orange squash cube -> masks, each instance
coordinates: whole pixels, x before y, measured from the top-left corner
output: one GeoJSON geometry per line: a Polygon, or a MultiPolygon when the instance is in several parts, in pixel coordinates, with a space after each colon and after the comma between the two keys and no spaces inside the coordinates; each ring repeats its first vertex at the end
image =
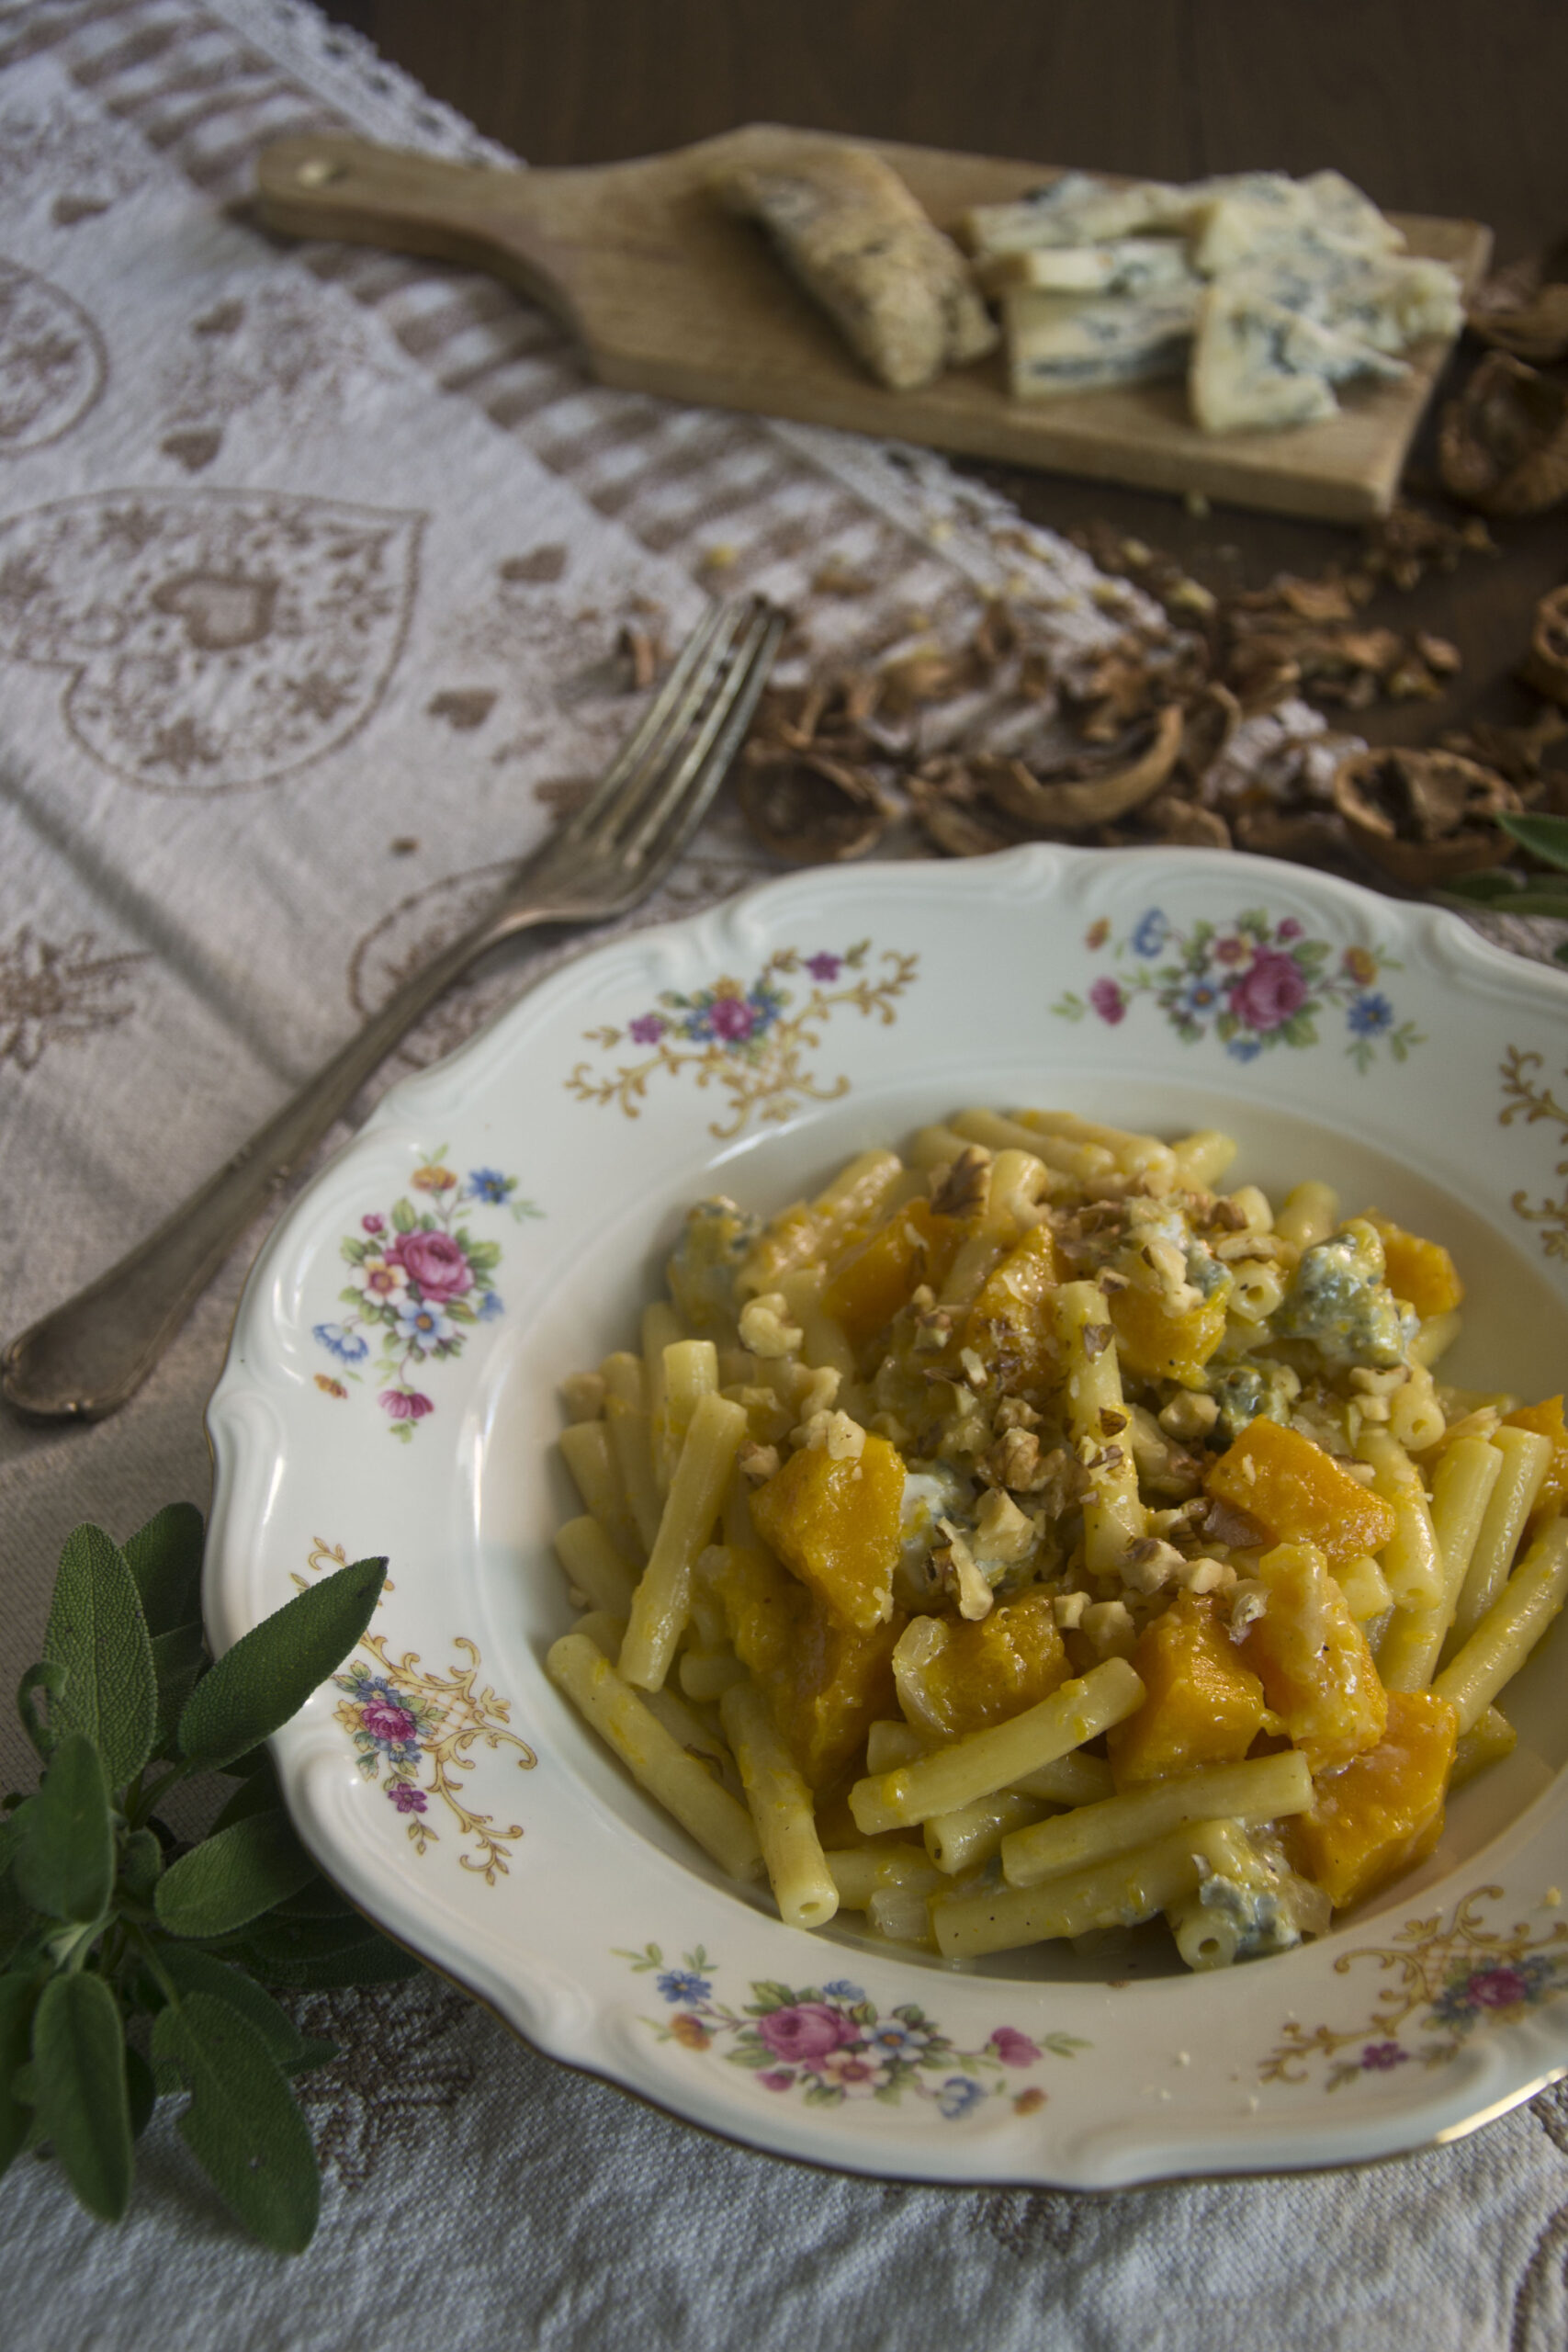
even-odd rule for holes
{"type": "Polygon", "coordinates": [[[1383,1243],[1387,1288],[1423,1318],[1448,1312],[1461,1304],[1465,1291],[1450,1254],[1444,1246],[1413,1235],[1376,1212],[1369,1212],[1364,1221],[1374,1227],[1383,1243]]]}
{"type": "Polygon", "coordinates": [[[818,1446],[794,1453],[750,1498],[752,1525],[771,1549],[845,1624],[868,1632],[885,1623],[892,1612],[891,1580],[900,1552],[904,1464],[896,1449],[883,1437],[867,1433],[859,1458],[838,1460],[818,1446]]]}
{"type": "Polygon", "coordinates": [[[914,1688],[914,1703],[899,1690],[906,1714],[921,1727],[953,1737],[1006,1720],[1050,1695],[1071,1673],[1048,1595],[1035,1592],[997,1605],[979,1622],[931,1618],[931,1654],[908,1675],[900,1659],[898,1670],[914,1688]]]}
{"type": "Polygon", "coordinates": [[[1568,1495],[1568,1429],[1564,1426],[1563,1396],[1560,1394],[1533,1406],[1518,1408],[1504,1417],[1504,1424],[1548,1437],[1553,1449],[1531,1516],[1532,1524],[1544,1521],[1562,1509],[1568,1495]]]}
{"type": "Polygon", "coordinates": [[[1314,1773],[1334,1770],[1376,1746],[1385,1733],[1389,1702],[1366,1640],[1317,1548],[1308,1544],[1287,1544],[1267,1554],[1259,1563],[1258,1577],[1267,1589],[1266,1611],[1249,1627],[1240,1648],[1247,1664],[1258,1675],[1267,1700],[1314,1773]]]}
{"type": "Polygon", "coordinates": [[[739,1660],[761,1684],[786,1663],[806,1597],[800,1585],[770,1553],[759,1547],[716,1547],[703,1555],[698,1573],[705,1577],[723,1612],[731,1643],[739,1660]]]}
{"type": "Polygon", "coordinates": [[[1059,1279],[1054,1239],[1050,1227],[1044,1222],[1029,1229],[1012,1250],[993,1268],[976,1296],[966,1321],[964,1340],[999,1374],[1007,1387],[1038,1386],[1048,1378],[1055,1357],[1055,1338],[1048,1303],[1059,1279]]]}
{"type": "Polygon", "coordinates": [[[1138,1710],[1106,1735],[1112,1772],[1118,1790],[1212,1764],[1237,1762],[1245,1758],[1264,1723],[1265,1701],[1261,1679],[1244,1661],[1211,1602],[1184,1592],[1140,1634],[1130,1662],[1145,1685],[1146,1696],[1138,1710]]]}
{"type": "Polygon", "coordinates": [[[1108,1306],[1122,1370],[1141,1377],[1176,1380],[1184,1385],[1201,1387],[1203,1368],[1220,1344],[1225,1327],[1226,1308],[1223,1291],[1180,1314],[1171,1314],[1158,1294],[1134,1285],[1112,1294],[1108,1306]]]}
{"type": "Polygon", "coordinates": [[[1454,1759],[1458,1717],[1451,1704],[1430,1691],[1389,1693],[1387,1730],[1378,1745],[1315,1783],[1314,1808],[1288,1824],[1288,1843],[1295,1867],[1322,1888],[1337,1909],[1347,1907],[1430,1854],[1442,1832],[1447,1785],[1454,1759]]]}
{"type": "Polygon", "coordinates": [[[857,1353],[886,1327],[921,1281],[941,1288],[964,1233],[962,1220],[935,1214],[925,1201],[918,1199],[907,1204],[840,1257],[830,1275],[822,1298],[825,1311],[838,1321],[857,1353]]]}
{"type": "Polygon", "coordinates": [[[1333,1569],[1366,1554],[1376,1555],[1393,1537],[1397,1521],[1391,1504],[1358,1481],[1310,1438],[1261,1416],[1250,1422],[1228,1451],[1211,1465],[1205,1483],[1210,1495],[1251,1517],[1273,1544],[1291,1542],[1315,1544],[1333,1569]]]}
{"type": "Polygon", "coordinates": [[[813,1594],[803,1593],[787,1657],[769,1675],[763,1686],[773,1716],[804,1778],[814,1790],[828,1787],[861,1758],[871,1723],[897,1713],[892,1650],[907,1621],[900,1611],[870,1634],[852,1629],[813,1594]]]}

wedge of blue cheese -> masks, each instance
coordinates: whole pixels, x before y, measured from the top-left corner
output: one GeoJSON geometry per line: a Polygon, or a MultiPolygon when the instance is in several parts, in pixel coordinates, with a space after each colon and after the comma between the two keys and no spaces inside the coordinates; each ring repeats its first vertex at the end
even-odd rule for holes
{"type": "Polygon", "coordinates": [[[1190,269],[1182,240],[1170,237],[1144,237],[1071,247],[1039,247],[995,255],[976,264],[976,274],[983,292],[999,298],[1022,290],[1079,295],[1094,294],[1141,295],[1179,288],[1196,293],[1201,282],[1190,269]]]}
{"type": "Polygon", "coordinates": [[[1015,398],[1027,399],[1181,375],[1186,366],[1201,289],[1197,280],[1189,288],[1169,288],[1137,298],[1105,296],[1081,299],[1028,290],[1007,297],[1004,304],[1010,390],[1015,398]]]}
{"type": "Polygon", "coordinates": [[[1138,182],[1117,186],[1091,175],[1071,170],[1013,202],[973,208],[960,220],[960,235],[973,254],[987,256],[1050,247],[1072,247],[1108,243],[1154,230],[1181,231],[1185,191],[1168,183],[1138,182]]]}
{"type": "Polygon", "coordinates": [[[1203,431],[1213,434],[1287,428],[1322,420],[1337,412],[1334,385],[1362,377],[1396,381],[1408,372],[1404,364],[1368,344],[1267,299],[1220,282],[1209,287],[1200,301],[1188,384],[1194,418],[1203,431]]]}

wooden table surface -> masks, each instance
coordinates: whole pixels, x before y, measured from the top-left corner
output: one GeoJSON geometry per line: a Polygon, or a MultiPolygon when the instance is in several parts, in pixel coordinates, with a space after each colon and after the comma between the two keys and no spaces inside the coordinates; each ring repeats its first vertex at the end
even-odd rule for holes
{"type": "MultiPolygon", "coordinates": [[[[328,13],[355,28],[484,130],[537,164],[582,164],[649,153],[759,119],[1180,181],[1225,169],[1338,167],[1387,209],[1474,217],[1491,224],[1505,262],[1568,232],[1568,0],[327,0],[328,13]]],[[[1568,508],[1533,522],[1494,526],[1503,559],[1474,559],[1373,608],[1399,626],[1427,628],[1459,645],[1464,667],[1440,701],[1377,707],[1353,719],[1372,739],[1422,741],[1474,718],[1517,719],[1535,707],[1511,682],[1537,598],[1568,572],[1568,508]]],[[[1100,520],[1176,554],[1215,588],[1261,584],[1281,569],[1311,572],[1353,553],[1353,531],[1220,509],[1195,518],[1174,498],[977,464],[1031,518],[1061,530],[1100,520]]],[[[1410,490],[1437,505],[1429,432],[1413,454],[1410,490]]],[[[1462,349],[1438,398],[1474,363],[1462,349]]]]}

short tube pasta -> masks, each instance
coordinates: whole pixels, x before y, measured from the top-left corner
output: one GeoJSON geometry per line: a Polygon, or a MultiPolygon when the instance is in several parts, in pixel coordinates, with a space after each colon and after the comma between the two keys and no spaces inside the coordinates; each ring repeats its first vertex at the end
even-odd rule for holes
{"type": "Polygon", "coordinates": [[[779,1912],[787,1925],[809,1928],[825,1926],[837,1911],[840,1898],[817,1832],[810,1792],[758,1691],[750,1682],[734,1682],[719,1701],[720,1716],[739,1772],[779,1912]]]}

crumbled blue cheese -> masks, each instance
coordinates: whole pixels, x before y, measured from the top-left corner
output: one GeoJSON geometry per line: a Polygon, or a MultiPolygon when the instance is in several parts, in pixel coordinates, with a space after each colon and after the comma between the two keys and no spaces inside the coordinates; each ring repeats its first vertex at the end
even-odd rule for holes
{"type": "Polygon", "coordinates": [[[669,1285],[677,1308],[695,1331],[706,1334],[733,1322],[736,1317],[735,1279],[761,1229],[760,1218],[743,1212],[727,1196],[717,1196],[697,1204],[689,1213],[668,1267],[669,1285]]]}
{"type": "Polygon", "coordinates": [[[1249,1887],[1217,1873],[1206,1879],[1197,1890],[1201,1905],[1229,1922],[1239,1934],[1235,1958],[1243,1961],[1290,1949],[1301,1941],[1301,1931],[1287,1902],[1277,1890],[1249,1887]]]}
{"type": "Polygon", "coordinates": [[[1417,1327],[1416,1317],[1404,1314],[1384,1283],[1384,1250],[1375,1228],[1359,1218],[1303,1252],[1290,1289],[1273,1320],[1279,1336],[1311,1340],[1328,1364],[1392,1366],[1401,1363],[1417,1327]]]}
{"type": "Polygon", "coordinates": [[[1227,1443],[1234,1442],[1252,1420],[1262,1417],[1284,1425],[1289,1421],[1292,1405],[1301,1389],[1298,1375],[1288,1367],[1267,1359],[1248,1358],[1247,1362],[1220,1368],[1211,1363],[1207,1374],[1209,1391],[1219,1409],[1215,1430],[1227,1443]]]}
{"type": "Polygon", "coordinates": [[[1463,323],[1462,298],[1455,272],[1438,260],[1363,253],[1325,239],[1314,238],[1282,249],[1269,251],[1226,273],[1224,284],[1234,294],[1269,300],[1385,354],[1398,354],[1410,345],[1433,336],[1457,334],[1463,323]]]}

